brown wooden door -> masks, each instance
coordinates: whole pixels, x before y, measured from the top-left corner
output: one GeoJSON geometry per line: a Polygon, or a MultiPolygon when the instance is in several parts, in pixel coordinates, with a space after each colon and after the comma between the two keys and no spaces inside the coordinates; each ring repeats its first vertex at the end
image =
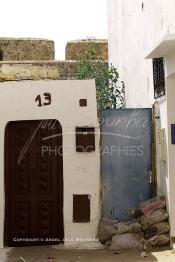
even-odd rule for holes
{"type": "Polygon", "coordinates": [[[5,143],[5,245],[12,246],[37,245],[52,244],[56,244],[63,240],[63,185],[62,140],[62,130],[58,121],[54,120],[39,120],[35,121],[23,121],[11,122],[6,126],[5,143]]]}

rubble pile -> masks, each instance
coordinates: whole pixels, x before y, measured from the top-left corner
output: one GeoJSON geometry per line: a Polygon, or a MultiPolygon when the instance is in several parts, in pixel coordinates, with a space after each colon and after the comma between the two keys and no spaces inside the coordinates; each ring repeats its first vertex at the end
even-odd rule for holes
{"type": "Polygon", "coordinates": [[[170,227],[168,221],[168,214],[166,210],[166,204],[165,197],[156,197],[145,202],[142,202],[138,208],[131,208],[128,210],[129,214],[133,216],[133,221],[121,222],[116,220],[112,220],[107,218],[102,218],[99,224],[98,237],[100,241],[116,253],[120,253],[122,250],[133,249],[138,249],[144,251],[153,246],[160,246],[168,244],[170,240],[169,233],[170,227]]]}

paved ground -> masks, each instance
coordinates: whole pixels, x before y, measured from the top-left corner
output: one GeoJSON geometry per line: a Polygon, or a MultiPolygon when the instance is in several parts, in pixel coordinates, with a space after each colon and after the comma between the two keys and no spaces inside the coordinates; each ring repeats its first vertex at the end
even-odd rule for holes
{"type": "Polygon", "coordinates": [[[163,250],[157,250],[153,252],[146,258],[142,257],[139,252],[126,252],[122,254],[116,255],[118,254],[114,254],[109,250],[82,250],[60,249],[56,249],[52,247],[48,246],[43,247],[30,247],[20,248],[4,249],[0,249],[0,262],[115,262],[143,262],[141,261],[150,262],[154,261],[165,262],[175,262],[175,255],[169,250],[161,251],[163,250]],[[49,259],[51,257],[54,259],[49,259]]]}

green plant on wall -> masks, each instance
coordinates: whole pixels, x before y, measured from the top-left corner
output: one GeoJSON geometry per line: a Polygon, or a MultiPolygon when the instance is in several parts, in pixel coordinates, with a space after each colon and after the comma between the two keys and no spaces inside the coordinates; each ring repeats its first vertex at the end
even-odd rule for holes
{"type": "Polygon", "coordinates": [[[77,61],[78,63],[78,71],[74,78],[75,79],[81,80],[86,79],[95,79],[96,84],[97,96],[97,101],[98,109],[108,109],[122,108],[124,105],[124,87],[123,85],[119,87],[118,84],[119,75],[116,68],[112,65],[108,66],[108,63],[102,60],[97,61],[93,59],[96,57],[96,50],[92,43],[89,47],[83,56],[81,60],[77,61]]]}

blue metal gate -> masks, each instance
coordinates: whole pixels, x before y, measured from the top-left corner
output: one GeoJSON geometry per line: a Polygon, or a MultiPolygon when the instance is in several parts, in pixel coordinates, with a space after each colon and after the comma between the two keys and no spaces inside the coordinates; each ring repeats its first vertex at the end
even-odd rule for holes
{"type": "Polygon", "coordinates": [[[122,109],[112,110],[103,110],[102,114],[101,126],[102,134],[102,208],[103,216],[110,217],[114,219],[125,220],[129,219],[128,208],[137,207],[140,201],[146,200],[150,198],[152,194],[152,188],[150,180],[151,169],[152,163],[151,165],[152,154],[151,137],[152,109],[122,109]]]}

